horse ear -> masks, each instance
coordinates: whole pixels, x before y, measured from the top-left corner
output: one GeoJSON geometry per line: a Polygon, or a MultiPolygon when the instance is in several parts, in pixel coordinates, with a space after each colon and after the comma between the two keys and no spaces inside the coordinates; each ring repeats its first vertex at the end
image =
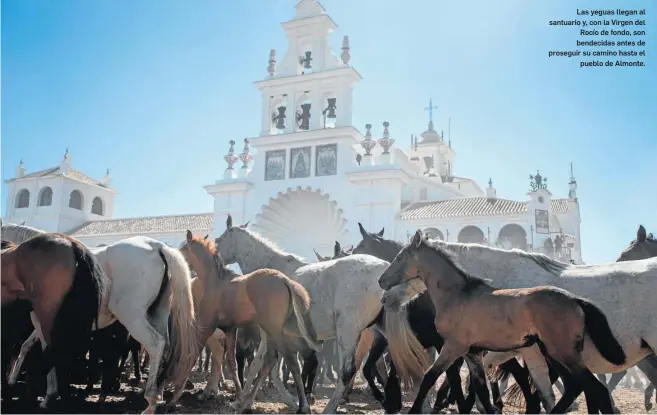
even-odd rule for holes
{"type": "Polygon", "coordinates": [[[228,214],[226,222],[226,226],[228,230],[229,229],[233,227],[233,220],[231,215],[229,214],[228,214]]]}
{"type": "Polygon", "coordinates": [[[251,221],[247,221],[247,222],[241,225],[238,226],[243,229],[247,227],[250,222],[251,221]]]}
{"type": "Polygon", "coordinates": [[[189,230],[187,230],[186,233],[186,239],[188,243],[192,241],[193,237],[192,232],[189,230]]]}
{"type": "Polygon", "coordinates": [[[317,260],[321,262],[322,260],[323,262],[323,257],[319,254],[313,249],[314,254],[315,253],[317,260]]]}
{"type": "Polygon", "coordinates": [[[338,256],[341,254],[342,250],[340,243],[337,241],[336,240],[334,247],[334,256],[338,256]]]}
{"type": "Polygon", "coordinates": [[[23,226],[27,223],[26,222],[25,220],[19,225],[23,226]]]}
{"type": "Polygon", "coordinates": [[[385,228],[383,227],[380,232],[377,233],[378,236],[383,237],[385,228]]]}
{"type": "Polygon", "coordinates": [[[423,240],[423,238],[421,230],[417,230],[411,242],[413,246],[418,247],[420,246],[423,240]]]}
{"type": "Polygon", "coordinates": [[[207,240],[209,236],[209,234],[207,234],[204,236],[204,240],[207,240]]]}
{"type": "Polygon", "coordinates": [[[353,245],[345,252],[350,253],[352,253],[354,249],[354,245],[353,245]]]}
{"type": "Polygon", "coordinates": [[[370,236],[368,234],[360,222],[358,222],[359,230],[363,238],[370,236]]]}
{"type": "Polygon", "coordinates": [[[639,242],[643,242],[645,241],[647,236],[646,234],[646,230],[641,224],[637,232],[637,236],[636,241],[639,242]]]}

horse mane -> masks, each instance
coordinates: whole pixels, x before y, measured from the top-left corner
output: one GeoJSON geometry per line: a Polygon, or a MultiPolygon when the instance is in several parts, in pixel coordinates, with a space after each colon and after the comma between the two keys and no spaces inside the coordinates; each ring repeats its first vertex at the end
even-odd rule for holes
{"type": "Polygon", "coordinates": [[[39,229],[25,225],[10,224],[6,224],[1,226],[2,237],[12,241],[16,243],[21,243],[35,236],[46,233],[39,229]]]}
{"type": "Polygon", "coordinates": [[[464,291],[470,291],[480,286],[491,286],[485,279],[473,275],[464,270],[458,263],[458,258],[456,253],[447,250],[442,247],[439,241],[433,241],[425,240],[424,244],[434,252],[440,256],[446,261],[448,265],[452,267],[456,273],[464,279],[465,285],[464,291]]]}
{"type": "Polygon", "coordinates": [[[18,246],[11,241],[2,239],[1,241],[1,245],[0,249],[4,250],[7,249],[12,248],[16,248],[14,247],[18,246]]]}
{"type": "Polygon", "coordinates": [[[542,253],[528,252],[515,248],[508,250],[475,243],[456,243],[441,241],[436,242],[445,246],[451,251],[457,251],[467,257],[468,251],[483,251],[494,252],[500,255],[511,255],[515,257],[519,257],[530,260],[544,270],[558,277],[562,274],[562,272],[572,266],[572,265],[555,260],[542,253]]]}
{"type": "Polygon", "coordinates": [[[285,257],[285,256],[292,257],[298,261],[304,264],[309,264],[305,259],[295,254],[290,253],[286,252],[279,248],[277,244],[264,236],[256,232],[251,229],[245,228],[237,228],[246,233],[258,242],[262,244],[266,247],[271,250],[278,255],[285,257]]]}
{"type": "Polygon", "coordinates": [[[225,264],[218,250],[217,250],[213,240],[198,236],[193,236],[192,240],[202,246],[214,260],[217,270],[218,279],[222,279],[226,277],[229,279],[231,279],[238,275],[224,265],[225,264]]]}

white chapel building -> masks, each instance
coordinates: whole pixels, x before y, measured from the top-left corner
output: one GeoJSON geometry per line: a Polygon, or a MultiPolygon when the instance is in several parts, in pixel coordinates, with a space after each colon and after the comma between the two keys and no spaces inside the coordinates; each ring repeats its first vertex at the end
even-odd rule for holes
{"type": "Polygon", "coordinates": [[[275,242],[283,249],[314,261],[313,249],[325,256],[330,255],[336,240],[345,248],[360,242],[359,221],[370,233],[385,228],[385,237],[406,241],[419,227],[431,236],[450,241],[483,243],[501,247],[543,252],[566,262],[582,263],[580,240],[580,216],[575,179],[571,173],[568,197],[554,199],[539,171],[532,178],[526,200],[517,201],[499,198],[491,180],[483,188],[471,179],[454,175],[456,154],[447,140],[435,130],[431,116],[426,131],[413,139],[410,148],[397,147],[388,122],[373,126],[366,125],[363,133],[352,124],[352,98],[354,88],[363,78],[350,64],[349,38],[344,36],[339,56],[331,50],[330,35],[337,27],[317,0],[302,0],[297,4],[295,18],[282,24],[290,44],[283,55],[271,49],[267,76],[256,84],[262,95],[262,109],[259,133],[239,143],[232,141],[224,159],[228,165],[222,177],[204,187],[215,203],[212,213],[117,219],[113,218],[114,191],[108,174],[99,181],[73,169],[68,151],[58,166],[28,173],[21,161],[14,178],[7,180],[9,198],[4,223],[22,223],[48,231],[68,233],[89,246],[108,244],[133,235],[147,235],[176,247],[183,241],[187,228],[196,234],[218,236],[224,231],[227,214],[232,214],[235,224],[250,221],[249,227],[275,242]]]}

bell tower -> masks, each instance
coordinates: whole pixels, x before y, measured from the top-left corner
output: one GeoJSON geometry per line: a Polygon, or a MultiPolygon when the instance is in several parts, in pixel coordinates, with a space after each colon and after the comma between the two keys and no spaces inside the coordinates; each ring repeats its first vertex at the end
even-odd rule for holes
{"type": "Polygon", "coordinates": [[[262,95],[262,112],[260,137],[348,126],[352,126],[352,106],[353,86],[362,79],[359,73],[349,65],[350,57],[349,37],[344,35],[340,57],[336,56],[331,49],[331,34],[338,27],[317,0],[301,0],[296,6],[295,18],[282,24],[287,36],[288,48],[279,63],[275,49],[270,49],[266,78],[255,83],[262,95]]]}

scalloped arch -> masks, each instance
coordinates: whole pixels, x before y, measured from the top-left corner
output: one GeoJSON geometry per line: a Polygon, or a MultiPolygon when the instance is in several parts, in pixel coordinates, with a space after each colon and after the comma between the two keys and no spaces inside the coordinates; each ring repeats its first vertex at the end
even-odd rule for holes
{"type": "Polygon", "coordinates": [[[252,226],[255,231],[275,242],[285,251],[299,255],[314,263],[314,257],[313,249],[331,252],[336,240],[346,247],[350,242],[349,232],[347,228],[347,222],[343,211],[335,200],[331,199],[330,195],[309,186],[304,187],[298,186],[294,188],[289,187],[270,198],[267,204],[262,206],[261,211],[256,216],[252,226]]]}

